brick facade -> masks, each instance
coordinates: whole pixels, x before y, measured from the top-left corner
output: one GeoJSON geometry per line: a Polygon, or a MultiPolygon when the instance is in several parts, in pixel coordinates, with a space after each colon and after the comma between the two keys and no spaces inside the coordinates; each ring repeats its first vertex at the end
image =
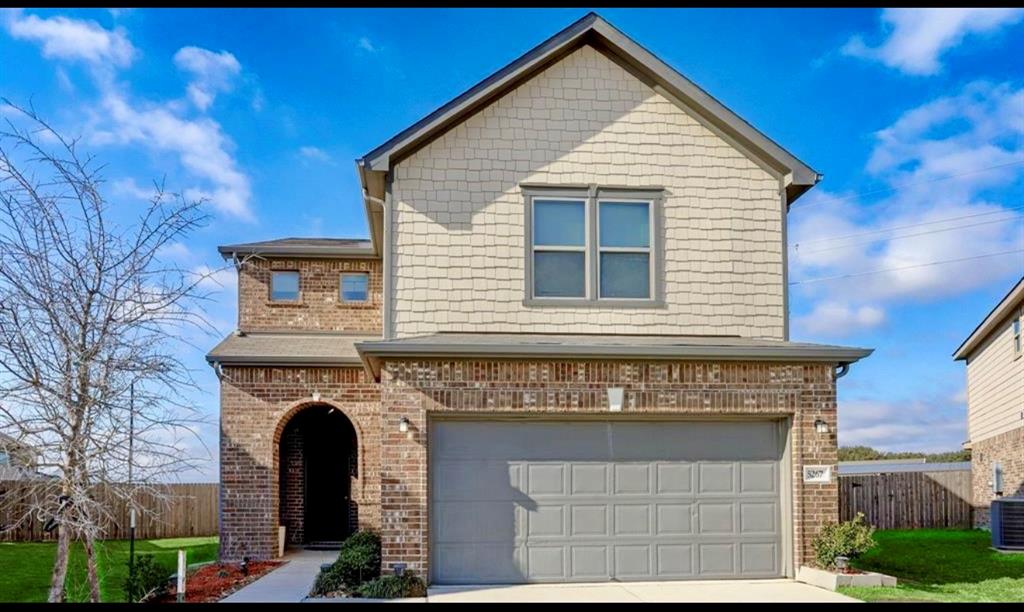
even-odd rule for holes
{"type": "Polygon", "coordinates": [[[989,508],[992,500],[996,498],[992,488],[993,462],[999,462],[1003,471],[1003,496],[1024,495],[1024,426],[1018,428],[972,443],[972,482],[974,514],[974,522],[976,527],[987,527],[989,523],[989,508]]]}
{"type": "Polygon", "coordinates": [[[239,330],[246,332],[272,331],[331,332],[363,332],[380,333],[382,328],[382,271],[380,259],[273,258],[253,258],[245,262],[239,273],[238,291],[239,299],[239,330]],[[300,298],[298,302],[277,302],[269,300],[271,271],[293,271],[300,273],[300,298]],[[364,303],[341,302],[340,297],[340,275],[346,272],[368,272],[368,301],[364,303]]]}
{"type": "Polygon", "coordinates": [[[279,490],[279,511],[280,525],[286,526],[286,536],[288,544],[300,544],[304,542],[304,516],[305,506],[304,483],[305,479],[303,445],[303,429],[299,426],[288,426],[280,441],[279,490]]]}
{"type": "Polygon", "coordinates": [[[705,417],[711,415],[792,417],[790,436],[792,469],[792,528],[795,566],[811,559],[811,540],[824,522],[838,520],[838,484],[804,484],[801,477],[804,464],[837,465],[835,384],[830,366],[819,364],[794,365],[784,364],[669,362],[574,362],[394,361],[386,364],[382,373],[381,436],[381,527],[384,569],[394,562],[406,562],[410,568],[427,576],[429,555],[427,480],[428,416],[433,413],[607,414],[606,389],[610,386],[625,387],[624,411],[613,418],[628,418],[631,414],[705,417]],[[829,424],[830,434],[816,433],[814,423],[819,418],[829,424]],[[398,423],[404,417],[411,421],[410,434],[400,433],[398,423]]]}
{"type": "Polygon", "coordinates": [[[304,368],[224,367],[221,383],[221,418],[220,467],[221,489],[220,555],[223,560],[237,560],[243,557],[264,558],[276,556],[278,526],[284,517],[279,506],[281,437],[288,422],[305,408],[318,405],[330,405],[341,411],[352,422],[358,441],[358,464],[351,482],[352,512],[357,512],[360,527],[378,529],[380,524],[380,448],[379,389],[361,368],[304,368]],[[314,393],[319,393],[319,401],[313,401],[314,393]]]}

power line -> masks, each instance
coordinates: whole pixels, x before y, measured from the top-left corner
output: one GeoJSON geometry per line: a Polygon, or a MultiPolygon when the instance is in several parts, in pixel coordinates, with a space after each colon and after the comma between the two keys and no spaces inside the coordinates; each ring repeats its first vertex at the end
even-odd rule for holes
{"type": "MultiPolygon", "coordinates": [[[[890,187],[867,191],[829,199],[831,201],[844,201],[870,195],[898,191],[910,187],[944,181],[998,169],[1024,164],[1024,159],[1004,164],[976,169],[971,171],[920,181],[904,183],[890,187]]],[[[808,201],[794,203],[788,208],[793,209],[808,204],[808,201]]]]}
{"type": "Polygon", "coordinates": [[[896,240],[952,231],[1002,222],[1020,219],[1024,219],[1024,215],[1015,215],[1010,217],[950,227],[894,236],[887,236],[861,241],[838,245],[824,247],[807,251],[801,251],[798,244],[794,250],[797,255],[805,255],[874,243],[884,240],[896,240]]]}
{"type": "Polygon", "coordinates": [[[930,262],[908,266],[893,268],[881,269],[835,276],[814,278],[790,282],[790,286],[857,277],[886,272],[899,271],[933,266],[938,265],[979,259],[1017,253],[1024,253],[1024,248],[1000,252],[947,260],[930,262]]]}
{"type": "Polygon", "coordinates": [[[937,220],[890,227],[884,229],[872,230],[837,236],[831,236],[802,241],[794,244],[791,248],[796,248],[803,244],[810,244],[821,242],[832,241],[900,230],[923,226],[939,224],[953,221],[1005,213],[1012,211],[1024,209],[1024,205],[1017,205],[998,210],[946,218],[937,220]]]}

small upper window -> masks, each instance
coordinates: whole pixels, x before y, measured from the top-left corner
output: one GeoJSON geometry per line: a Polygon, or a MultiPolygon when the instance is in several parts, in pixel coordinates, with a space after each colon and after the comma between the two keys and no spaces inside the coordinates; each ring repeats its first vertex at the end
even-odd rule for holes
{"type": "Polygon", "coordinates": [[[364,302],[368,301],[368,287],[369,275],[366,273],[346,273],[341,275],[340,290],[341,300],[345,302],[364,302]]]}
{"type": "Polygon", "coordinates": [[[1024,318],[1024,310],[1012,321],[1012,329],[1014,356],[1017,357],[1022,354],[1022,328],[1021,319],[1024,318]]]}
{"type": "Polygon", "coordinates": [[[273,271],[271,279],[271,299],[274,301],[297,301],[299,298],[299,273],[296,271],[273,271]]]}

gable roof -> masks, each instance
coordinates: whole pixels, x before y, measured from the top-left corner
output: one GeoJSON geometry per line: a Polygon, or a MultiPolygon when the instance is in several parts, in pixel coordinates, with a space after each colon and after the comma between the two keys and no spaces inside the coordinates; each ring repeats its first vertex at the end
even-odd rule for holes
{"type": "Polygon", "coordinates": [[[997,304],[953,354],[954,360],[966,360],[1005,318],[1019,306],[1024,305],[1024,276],[1023,276],[997,304]]]}
{"type": "Polygon", "coordinates": [[[614,27],[595,13],[591,12],[414,124],[403,130],[356,161],[363,187],[372,192],[372,174],[384,174],[399,160],[425,145],[517,86],[584,45],[590,45],[603,52],[663,96],[684,106],[705,121],[729,136],[737,147],[760,160],[784,177],[789,202],[794,201],[821,179],[820,174],[759,131],[701,88],[614,27]]]}

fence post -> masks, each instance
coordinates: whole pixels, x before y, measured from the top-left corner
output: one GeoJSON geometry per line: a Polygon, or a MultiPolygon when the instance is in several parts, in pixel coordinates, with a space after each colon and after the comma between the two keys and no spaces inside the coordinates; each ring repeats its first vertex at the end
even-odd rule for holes
{"type": "Polygon", "coordinates": [[[186,559],[186,551],[183,549],[178,549],[178,556],[177,589],[177,603],[182,603],[185,601],[186,579],[186,572],[187,568],[186,559]]]}

